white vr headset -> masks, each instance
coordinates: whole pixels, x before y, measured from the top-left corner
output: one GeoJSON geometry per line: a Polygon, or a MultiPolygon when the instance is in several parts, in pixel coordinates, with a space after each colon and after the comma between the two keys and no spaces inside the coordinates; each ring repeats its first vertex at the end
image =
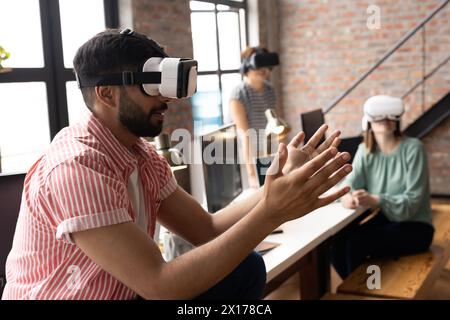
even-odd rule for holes
{"type": "Polygon", "coordinates": [[[399,121],[404,112],[404,108],[402,99],[388,96],[384,95],[380,95],[369,98],[364,104],[364,115],[362,121],[362,128],[364,131],[368,129],[369,122],[374,122],[382,120],[387,119],[395,121],[399,121]]]}
{"type": "MultiPolygon", "coordinates": [[[[181,58],[170,58],[157,43],[145,36],[146,40],[150,41],[155,50],[160,53],[163,57],[150,57],[144,64],[141,72],[124,71],[120,73],[105,74],[99,75],[82,75],[76,74],[77,81],[79,88],[112,85],[140,85],[144,93],[150,96],[156,96],[160,94],[165,97],[170,98],[186,98],[190,97],[196,92],[197,82],[197,70],[198,64],[196,60],[181,58]]],[[[135,34],[131,29],[124,29],[121,34],[139,37],[143,37],[141,34],[135,34]]]]}

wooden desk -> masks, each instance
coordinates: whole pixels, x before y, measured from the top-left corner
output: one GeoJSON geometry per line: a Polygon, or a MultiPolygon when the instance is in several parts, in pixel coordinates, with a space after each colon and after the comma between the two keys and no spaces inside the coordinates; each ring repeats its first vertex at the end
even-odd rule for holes
{"type": "Polygon", "coordinates": [[[270,293],[295,272],[300,272],[300,287],[302,299],[318,299],[329,290],[329,268],[328,247],[327,240],[365,212],[367,208],[347,209],[343,208],[340,202],[336,202],[325,207],[320,208],[301,218],[286,223],[281,226],[283,233],[269,235],[266,239],[267,241],[280,243],[280,245],[263,255],[267,271],[267,284],[266,293],[270,293]]]}

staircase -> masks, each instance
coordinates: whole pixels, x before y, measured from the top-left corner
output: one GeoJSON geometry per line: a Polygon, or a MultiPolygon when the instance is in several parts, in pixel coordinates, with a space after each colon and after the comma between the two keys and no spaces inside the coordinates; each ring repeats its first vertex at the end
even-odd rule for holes
{"type": "Polygon", "coordinates": [[[450,92],[420,116],[411,124],[403,131],[407,136],[416,137],[421,139],[429,133],[436,127],[440,124],[450,116],[450,92]]]}
{"type": "MultiPolygon", "coordinates": [[[[353,106],[352,110],[362,115],[362,100],[366,99],[375,94],[389,94],[395,96],[402,97],[406,109],[402,121],[402,129],[405,135],[422,139],[450,116],[450,81],[448,76],[450,72],[450,56],[448,47],[434,55],[426,50],[432,47],[447,45],[450,30],[449,15],[450,11],[449,0],[444,0],[419,23],[404,36],[341,94],[322,110],[327,118],[343,112],[335,111],[341,104],[345,107],[353,106]],[[395,78],[395,71],[392,66],[392,60],[409,61],[417,57],[413,64],[403,68],[404,77],[399,79],[395,78]],[[390,90],[389,82],[402,83],[403,91],[396,91],[390,90]],[[407,48],[407,42],[411,46],[411,41],[415,41],[412,47],[407,48]],[[359,96],[355,94],[356,89],[360,89],[359,96]],[[404,59],[407,54],[414,55],[404,59]],[[353,109],[357,105],[360,109],[353,109]]],[[[360,141],[362,137],[353,134],[343,139],[344,143],[351,144],[353,149],[360,141]]],[[[450,189],[445,195],[450,197],[450,189]]]]}

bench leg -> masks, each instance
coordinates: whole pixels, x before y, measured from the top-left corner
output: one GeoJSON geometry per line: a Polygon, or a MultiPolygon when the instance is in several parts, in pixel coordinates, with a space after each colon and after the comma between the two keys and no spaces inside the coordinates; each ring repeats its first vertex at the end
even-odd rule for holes
{"type": "Polygon", "coordinates": [[[314,300],[319,299],[330,290],[330,263],[328,241],[325,241],[305,257],[306,263],[302,264],[302,267],[300,271],[300,296],[302,300],[314,300]]]}

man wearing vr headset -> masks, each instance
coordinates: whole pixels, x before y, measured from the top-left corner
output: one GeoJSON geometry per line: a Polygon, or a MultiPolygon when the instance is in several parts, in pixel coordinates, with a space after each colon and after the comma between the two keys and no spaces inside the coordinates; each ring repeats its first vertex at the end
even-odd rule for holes
{"type": "Polygon", "coordinates": [[[284,222],[304,215],[341,197],[350,188],[344,188],[324,197],[319,197],[351,171],[348,154],[337,155],[337,149],[331,146],[335,139],[329,139],[316,148],[326,129],[322,127],[305,147],[299,148],[303,134],[297,135],[288,147],[282,143],[267,177],[264,188],[245,201],[225,208],[211,216],[188,194],[178,187],[168,164],[142,136],[157,136],[161,131],[167,105],[172,99],[192,96],[195,91],[196,61],[168,57],[159,45],[145,36],[129,30],[108,30],[95,36],[80,47],[74,59],[74,66],[80,88],[89,111],[85,119],[64,129],[54,138],[47,153],[32,166],[25,180],[22,203],[12,250],[6,264],[7,281],[2,299],[135,299],[138,295],[147,299],[261,299],[265,284],[265,269],[263,259],[252,251],[267,235],[284,222]],[[164,260],[153,236],[157,219],[163,225],[198,247],[168,262],[164,260]]]}
{"type": "Polygon", "coordinates": [[[402,99],[382,95],[369,98],[364,105],[364,115],[362,123],[364,134],[364,142],[360,145],[353,161],[354,171],[346,179],[343,185],[349,185],[353,192],[345,195],[342,200],[345,207],[354,208],[360,205],[378,207],[382,210],[376,217],[361,225],[356,221],[348,227],[346,231],[340,233],[333,246],[333,263],[340,276],[345,278],[369,256],[376,258],[387,256],[398,256],[426,251],[431,244],[434,232],[432,224],[427,160],[426,153],[420,140],[401,136],[400,125],[400,120],[404,111],[402,99]]]}

